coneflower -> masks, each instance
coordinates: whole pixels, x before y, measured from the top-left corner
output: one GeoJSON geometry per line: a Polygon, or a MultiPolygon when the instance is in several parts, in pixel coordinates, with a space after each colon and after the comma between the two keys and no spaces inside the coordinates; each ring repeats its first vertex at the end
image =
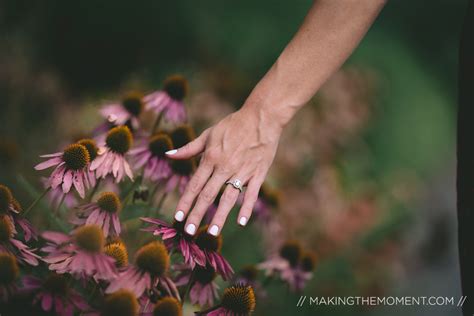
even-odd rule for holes
{"type": "Polygon", "coordinates": [[[90,308],[86,301],[79,293],[69,286],[69,279],[64,275],[59,274],[52,272],[46,278],[42,279],[29,275],[24,277],[22,280],[23,286],[22,291],[33,295],[33,304],[39,304],[44,311],[48,312],[52,312],[60,316],[64,316],[73,315],[75,311],[82,312],[90,309],[90,308]]]}
{"type": "Polygon", "coordinates": [[[0,215],[0,252],[5,252],[13,255],[22,263],[27,263],[34,266],[38,265],[38,260],[41,257],[34,253],[34,249],[30,249],[27,245],[18,240],[14,238],[17,232],[16,231],[13,221],[9,215],[0,215]]]}
{"type": "Polygon", "coordinates": [[[172,174],[169,178],[166,185],[165,192],[172,192],[176,187],[181,194],[184,192],[185,188],[189,181],[196,168],[196,162],[194,158],[189,159],[181,160],[175,160],[171,161],[171,166],[172,174]]]}
{"type": "Polygon", "coordinates": [[[164,152],[171,150],[173,146],[171,139],[168,134],[160,132],[152,136],[148,139],[146,139],[145,143],[136,147],[130,151],[133,161],[133,165],[135,169],[139,169],[144,168],[143,173],[144,179],[156,182],[163,179],[167,179],[171,174],[171,169],[170,164],[164,152]]]}
{"type": "Polygon", "coordinates": [[[116,182],[121,182],[126,174],[133,181],[133,175],[130,167],[125,157],[131,147],[133,142],[133,138],[129,128],[126,126],[119,126],[111,129],[107,134],[105,145],[99,149],[98,155],[95,160],[91,163],[90,170],[94,171],[95,170],[97,178],[105,178],[107,175],[112,174],[116,182]]]}
{"type": "Polygon", "coordinates": [[[241,268],[236,279],[235,283],[238,284],[250,285],[254,290],[257,297],[262,298],[266,297],[267,294],[262,284],[258,279],[258,275],[259,271],[255,265],[248,265],[241,268]]]}
{"type": "Polygon", "coordinates": [[[7,186],[0,184],[0,214],[9,216],[14,225],[18,225],[21,229],[23,233],[25,242],[28,242],[32,238],[37,239],[37,234],[36,230],[27,219],[22,216],[23,209],[19,201],[14,198],[10,190],[7,186]]]}
{"type": "Polygon", "coordinates": [[[118,316],[116,315],[125,316],[138,316],[139,312],[139,305],[138,301],[133,292],[129,291],[125,289],[121,289],[106,296],[102,305],[101,316],[118,316]]]}
{"type": "Polygon", "coordinates": [[[193,269],[186,265],[174,265],[174,270],[179,272],[175,282],[177,286],[190,286],[189,297],[192,304],[197,304],[202,307],[207,306],[213,306],[215,300],[218,296],[218,292],[219,287],[215,281],[217,276],[215,269],[208,265],[204,267],[197,266],[193,269]]]}
{"type": "Polygon", "coordinates": [[[170,132],[170,135],[174,148],[178,148],[182,147],[196,138],[196,135],[194,130],[192,126],[188,124],[183,124],[178,126],[170,132]]]}
{"type": "Polygon", "coordinates": [[[224,280],[229,280],[232,276],[234,271],[226,259],[222,256],[220,252],[222,247],[223,239],[221,234],[217,236],[210,235],[208,232],[208,224],[199,229],[196,235],[196,243],[201,250],[205,253],[208,264],[212,267],[221,275],[224,280]]]}
{"type": "Polygon", "coordinates": [[[52,167],[56,167],[48,179],[47,187],[53,189],[61,187],[64,194],[68,193],[73,186],[81,197],[85,198],[85,190],[95,185],[95,181],[94,173],[89,170],[90,158],[90,154],[85,146],[76,143],[68,146],[61,152],[39,156],[41,157],[49,159],[35,166],[35,170],[43,170],[52,167]]]}
{"type": "Polygon", "coordinates": [[[251,315],[254,310],[256,305],[256,301],[254,292],[251,286],[238,284],[233,286],[232,286],[225,289],[220,305],[207,312],[198,312],[197,315],[218,316],[246,316],[251,315]]]}
{"type": "Polygon", "coordinates": [[[72,223],[78,225],[97,225],[103,229],[104,235],[105,237],[112,236],[118,236],[121,232],[121,227],[118,215],[122,208],[122,204],[116,193],[112,192],[102,192],[96,202],[86,204],[79,206],[76,214],[71,220],[72,223]]]}
{"type": "Polygon", "coordinates": [[[8,300],[9,297],[16,292],[18,288],[16,283],[19,277],[20,273],[16,258],[11,254],[3,252],[0,252],[0,300],[4,301],[8,300]]]}
{"type": "Polygon", "coordinates": [[[61,274],[64,273],[69,273],[76,277],[84,279],[87,278],[93,278],[97,280],[109,280],[114,279],[117,275],[115,264],[115,260],[111,257],[105,254],[104,249],[105,241],[103,231],[99,226],[93,225],[86,225],[76,229],[69,235],[56,232],[45,232],[41,235],[47,242],[46,246],[41,250],[49,254],[43,260],[49,264],[49,269],[61,274]]]}
{"type": "Polygon", "coordinates": [[[261,222],[266,223],[270,220],[272,214],[272,210],[278,210],[280,203],[280,191],[270,188],[268,184],[264,184],[260,189],[258,198],[253,209],[252,216],[261,222]]]}
{"type": "Polygon", "coordinates": [[[186,112],[183,100],[186,96],[188,92],[188,82],[183,76],[177,75],[173,75],[166,79],[163,84],[163,90],[154,92],[144,97],[146,109],[151,110],[160,116],[163,115],[168,121],[175,122],[182,122],[186,121],[186,112]]]}
{"type": "Polygon", "coordinates": [[[206,266],[206,258],[205,254],[196,244],[193,236],[189,236],[184,230],[184,221],[182,222],[174,221],[172,225],[160,219],[154,218],[148,218],[142,217],[141,220],[152,225],[141,230],[153,233],[154,236],[161,236],[165,245],[169,251],[176,250],[181,253],[184,259],[184,263],[194,269],[195,265],[206,266]]]}
{"type": "Polygon", "coordinates": [[[140,297],[146,290],[153,290],[159,286],[171,296],[179,297],[175,284],[172,281],[167,275],[170,263],[169,255],[165,246],[158,241],[154,241],[142,246],[136,253],[134,265],[129,265],[120,273],[118,277],[112,280],[105,293],[112,293],[123,288],[132,291],[136,297],[140,297]]]}
{"type": "Polygon", "coordinates": [[[111,124],[116,126],[121,125],[129,125],[135,129],[139,128],[139,117],[143,110],[144,109],[143,96],[140,92],[132,91],[125,95],[121,102],[114,103],[103,106],[100,110],[101,115],[111,124]]]}
{"type": "Polygon", "coordinates": [[[109,256],[115,259],[115,265],[120,271],[128,265],[128,253],[127,249],[125,245],[121,240],[117,239],[107,243],[105,247],[105,253],[109,256]]]}
{"type": "Polygon", "coordinates": [[[169,297],[164,297],[162,298],[154,305],[152,314],[150,315],[157,316],[181,316],[183,315],[181,303],[175,298],[171,297],[167,296],[169,297]]]}

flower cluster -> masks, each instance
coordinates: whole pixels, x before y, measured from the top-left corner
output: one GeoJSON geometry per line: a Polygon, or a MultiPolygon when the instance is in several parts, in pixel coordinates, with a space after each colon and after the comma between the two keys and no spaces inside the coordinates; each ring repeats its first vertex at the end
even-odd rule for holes
{"type": "MultiPolygon", "coordinates": [[[[45,159],[34,167],[39,171],[52,170],[43,181],[44,191],[24,210],[9,188],[0,184],[0,300],[7,304],[12,304],[14,295],[25,295],[31,299],[31,308],[59,315],[183,315],[183,304],[194,304],[197,315],[250,315],[256,307],[256,296],[264,296],[265,292],[257,268],[263,268],[276,273],[295,290],[301,290],[314,268],[314,260],[287,245],[283,246],[280,256],[258,266],[253,264],[236,274],[223,252],[224,240],[222,234],[216,237],[207,233],[207,225],[203,224],[193,237],[184,232],[183,222],[169,221],[170,215],[164,211],[163,202],[167,196],[182,193],[197,166],[196,159],[170,161],[165,154],[169,150],[182,146],[195,139],[195,133],[188,121],[184,100],[189,90],[187,81],[181,76],[176,75],[165,79],[162,90],[146,94],[134,92],[125,95],[121,101],[107,103],[99,111],[104,120],[85,137],[74,141],[54,153],[40,156],[45,159]],[[38,233],[26,215],[47,219],[38,233]],[[226,289],[220,290],[219,279],[232,283],[226,289]],[[147,126],[147,117],[154,120],[147,126]]],[[[255,222],[265,224],[272,222],[272,210],[279,207],[278,194],[265,186],[257,202],[255,222]]],[[[214,206],[208,210],[207,218],[216,210],[214,206]]]]}

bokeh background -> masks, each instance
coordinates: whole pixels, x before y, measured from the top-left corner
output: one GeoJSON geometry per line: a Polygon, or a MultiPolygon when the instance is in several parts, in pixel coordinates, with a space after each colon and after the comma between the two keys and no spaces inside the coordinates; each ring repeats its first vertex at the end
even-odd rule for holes
{"type": "MultiPolygon", "coordinates": [[[[270,236],[260,225],[238,232],[231,223],[224,229],[224,254],[236,268],[260,261],[284,240],[296,238],[318,254],[318,264],[314,277],[305,290],[305,295],[369,295],[460,296],[457,255],[454,186],[457,47],[466,1],[414,1],[390,1],[369,33],[350,59],[295,118],[284,133],[277,157],[268,177],[268,185],[280,191],[280,201],[275,215],[284,225],[270,236]]],[[[159,88],[166,75],[180,72],[190,80],[191,92],[186,101],[193,124],[199,132],[238,108],[296,31],[311,4],[310,0],[288,1],[261,0],[221,1],[116,1],[2,0],[0,6],[0,180],[13,188],[24,201],[33,201],[31,184],[41,187],[32,167],[39,162],[38,155],[54,151],[70,140],[87,133],[101,121],[96,109],[105,101],[117,98],[132,88],[147,91],[159,88]]],[[[417,315],[461,315],[457,307],[364,307],[296,308],[298,294],[289,293],[285,286],[276,284],[269,287],[269,299],[257,303],[257,315],[417,315]]],[[[165,204],[172,212],[174,200],[165,204]]]]}

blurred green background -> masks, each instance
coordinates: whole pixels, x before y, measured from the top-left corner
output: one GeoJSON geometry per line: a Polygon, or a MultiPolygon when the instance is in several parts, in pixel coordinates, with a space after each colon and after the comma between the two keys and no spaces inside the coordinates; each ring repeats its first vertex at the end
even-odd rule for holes
{"type": "MultiPolygon", "coordinates": [[[[305,291],[305,295],[460,295],[457,263],[454,198],[455,120],[457,76],[457,47],[466,1],[415,1],[390,1],[364,40],[347,63],[297,117],[284,136],[269,178],[271,185],[281,190],[283,200],[279,215],[285,224],[282,238],[299,238],[321,256],[314,278],[305,291]],[[352,229],[340,225],[361,217],[360,213],[345,209],[363,200],[369,202],[377,211],[364,211],[366,222],[354,224],[358,228],[341,242],[339,234],[352,229]],[[288,148],[297,148],[298,157],[288,156],[288,148]]],[[[297,29],[312,1],[158,1],[47,1],[2,0],[0,6],[0,180],[13,188],[27,202],[33,199],[20,184],[22,179],[38,184],[38,178],[32,168],[39,154],[54,152],[70,139],[90,131],[100,120],[95,112],[103,100],[116,98],[124,91],[137,88],[148,90],[159,88],[164,77],[171,73],[182,73],[190,79],[192,91],[188,101],[191,119],[199,131],[240,106],[253,87],[271,65],[297,29]]],[[[257,315],[396,315],[460,315],[455,307],[365,307],[296,308],[298,295],[288,293],[284,286],[271,286],[267,302],[258,303],[257,315]]],[[[236,267],[265,259],[261,250],[272,247],[264,242],[257,248],[254,241],[261,235],[258,226],[244,234],[229,227],[225,233],[224,253],[236,267]]]]}

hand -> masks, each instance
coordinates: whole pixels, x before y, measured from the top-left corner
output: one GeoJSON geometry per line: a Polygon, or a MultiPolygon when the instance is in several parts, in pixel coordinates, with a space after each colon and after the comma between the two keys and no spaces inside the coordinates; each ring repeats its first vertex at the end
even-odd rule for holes
{"type": "MultiPolygon", "coordinates": [[[[272,163],[275,155],[282,129],[282,125],[274,118],[257,106],[245,106],[238,111],[229,115],[214,126],[206,130],[197,138],[176,151],[171,151],[167,156],[173,159],[187,159],[202,153],[202,158],[199,166],[189,182],[177,205],[175,216],[176,221],[182,221],[187,217],[185,229],[188,234],[194,235],[202,219],[209,207],[214,201],[224,183],[229,180],[240,179],[243,185],[247,185],[243,201],[237,221],[241,226],[245,226],[250,217],[261,186],[272,163]],[[190,211],[191,206],[196,199],[195,207],[190,211]]],[[[237,201],[240,191],[231,185],[227,185],[220,199],[217,210],[209,226],[209,233],[216,236],[220,233],[230,211],[237,201]]]]}

